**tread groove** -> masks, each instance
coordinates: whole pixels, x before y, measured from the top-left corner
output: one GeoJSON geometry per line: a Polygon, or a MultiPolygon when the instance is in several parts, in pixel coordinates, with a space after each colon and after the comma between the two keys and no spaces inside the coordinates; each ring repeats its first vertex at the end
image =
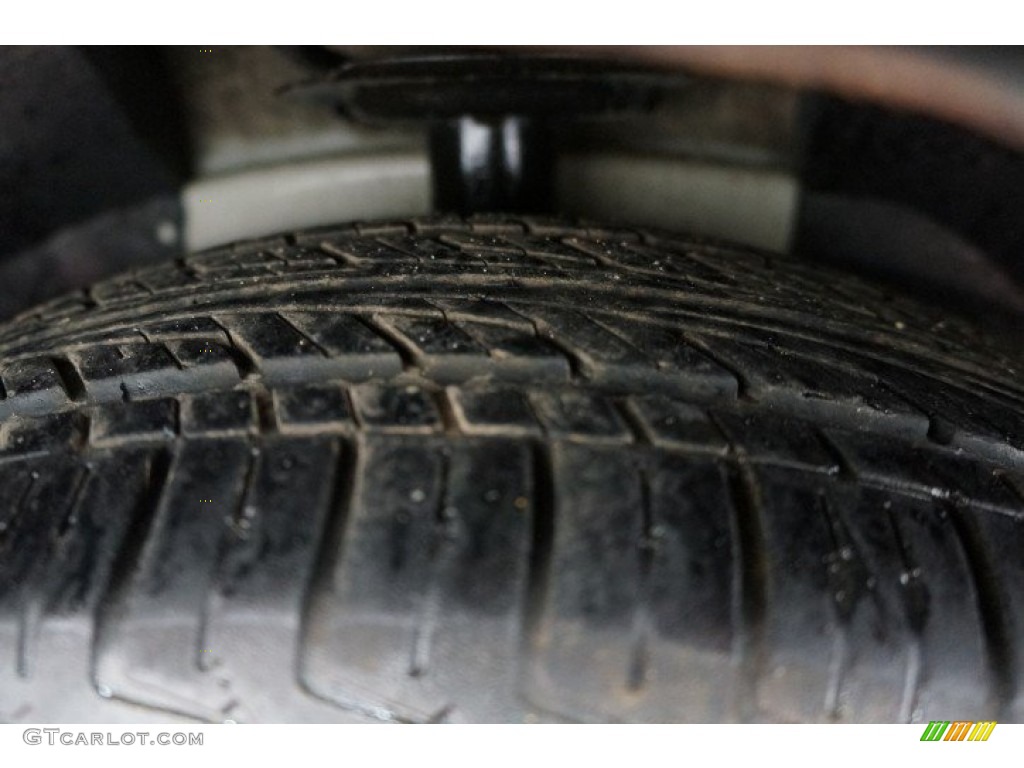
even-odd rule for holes
{"type": "Polygon", "coordinates": [[[744,371],[724,356],[720,354],[702,339],[690,333],[683,333],[682,335],[686,343],[705,355],[716,364],[732,375],[737,383],[737,400],[756,400],[752,393],[750,378],[744,371]]]}
{"type": "Polygon", "coordinates": [[[232,511],[227,528],[221,535],[213,565],[214,578],[211,582],[199,613],[199,618],[194,655],[195,667],[199,672],[208,672],[216,665],[217,657],[203,654],[212,645],[209,641],[212,618],[216,613],[221,601],[221,588],[223,584],[220,578],[223,573],[223,565],[227,555],[234,545],[233,535],[242,528],[242,521],[248,522],[248,511],[254,488],[254,480],[263,458],[262,452],[257,453],[258,448],[253,448],[246,457],[246,468],[242,485],[242,490],[232,511]]]}
{"type": "Polygon", "coordinates": [[[26,503],[33,491],[39,479],[39,472],[33,472],[29,477],[29,481],[26,486],[14,508],[14,512],[9,515],[6,519],[0,521],[0,550],[4,549],[7,543],[13,536],[16,528],[24,514],[24,510],[26,503]]]}
{"type": "Polygon", "coordinates": [[[410,342],[399,331],[377,317],[356,316],[357,320],[371,331],[385,340],[398,354],[406,371],[419,371],[422,366],[422,362],[419,350],[410,342]]]}
{"type": "Polygon", "coordinates": [[[345,252],[343,249],[339,248],[329,241],[323,241],[317,244],[317,248],[336,261],[339,265],[358,266],[364,261],[351,254],[345,252]]]}
{"type": "Polygon", "coordinates": [[[532,447],[532,473],[534,489],[532,511],[531,541],[522,624],[521,649],[524,668],[530,669],[534,648],[538,644],[546,604],[551,590],[553,554],[555,540],[556,508],[557,502],[551,452],[548,444],[538,441],[532,447]]]}
{"type": "Polygon", "coordinates": [[[74,364],[65,358],[54,356],[51,360],[69,399],[75,402],[85,402],[88,396],[85,383],[74,364]]]}
{"type": "Polygon", "coordinates": [[[286,313],[278,311],[273,313],[287,326],[297,334],[307,343],[321,355],[325,357],[330,357],[330,352],[321,345],[306,332],[304,331],[289,318],[286,313]]]}
{"type": "Polygon", "coordinates": [[[1007,602],[1002,594],[992,558],[974,519],[969,516],[961,503],[936,500],[935,505],[949,515],[968,566],[967,570],[972,582],[987,654],[988,667],[991,677],[991,691],[999,717],[1004,717],[1014,694],[1018,672],[1014,646],[1007,620],[1002,608],[1007,602]]]}
{"type": "Polygon", "coordinates": [[[295,677],[299,688],[309,695],[341,709],[362,715],[372,720],[387,722],[405,722],[402,718],[383,708],[364,706],[354,701],[342,702],[322,695],[310,683],[305,668],[317,615],[325,612],[324,605],[333,591],[333,575],[338,563],[344,556],[347,527],[360,486],[360,468],[365,456],[365,450],[357,439],[352,441],[342,441],[338,468],[331,494],[331,503],[312,568],[302,598],[296,657],[294,661],[295,677]]]}
{"type": "Polygon", "coordinates": [[[752,469],[744,463],[736,462],[728,467],[726,472],[735,521],[734,561],[737,569],[734,593],[735,652],[740,662],[741,688],[738,719],[745,722],[755,719],[757,693],[764,667],[764,627],[767,608],[767,577],[768,569],[758,485],[752,469]]]}
{"type": "Polygon", "coordinates": [[[829,434],[829,430],[827,429],[815,429],[816,435],[824,449],[827,451],[839,469],[838,475],[838,479],[852,483],[860,481],[859,474],[850,459],[842,449],[829,434]]]}
{"type": "Polygon", "coordinates": [[[260,387],[253,392],[253,401],[255,405],[260,433],[264,435],[278,431],[278,424],[273,397],[267,389],[260,387]]]}
{"type": "Polygon", "coordinates": [[[584,381],[589,380],[585,363],[582,359],[578,350],[570,343],[555,332],[546,330],[534,320],[511,307],[515,311],[532,322],[537,336],[543,339],[564,355],[569,368],[571,378],[575,381],[584,381]]]}
{"type": "Polygon", "coordinates": [[[240,342],[237,334],[229,329],[217,316],[210,315],[210,320],[218,326],[229,342],[228,353],[239,374],[240,379],[245,380],[259,375],[259,365],[257,360],[251,356],[240,342]]]}
{"type": "Polygon", "coordinates": [[[658,547],[658,535],[651,500],[650,478],[647,470],[641,467],[639,474],[641,501],[641,529],[638,544],[638,574],[637,597],[634,605],[630,660],[626,676],[626,688],[636,694],[647,684],[650,662],[650,645],[653,628],[652,614],[652,571],[658,547]]]}
{"type": "MultiPolygon", "coordinates": [[[[860,579],[857,566],[867,570],[857,544],[838,510],[832,508],[825,493],[819,493],[816,498],[817,511],[825,520],[833,551],[827,556],[829,562],[829,579],[830,605],[834,613],[833,638],[825,701],[825,709],[829,718],[834,721],[839,719],[839,703],[849,660],[848,626],[853,608],[852,596],[849,592],[860,579]]],[[[874,578],[869,572],[868,579],[874,578]]]]}
{"type": "Polygon", "coordinates": [[[92,468],[86,464],[77,476],[70,494],[71,501],[65,514],[61,517],[56,529],[56,536],[59,541],[67,538],[68,534],[74,530],[77,523],[86,488],[92,476],[92,468]]]}
{"type": "Polygon", "coordinates": [[[922,571],[901,531],[890,501],[885,501],[883,505],[889,529],[894,539],[902,567],[900,578],[901,592],[906,620],[912,636],[905,651],[905,675],[902,696],[899,708],[899,718],[901,722],[912,722],[919,695],[924,667],[921,638],[926,620],[930,595],[928,588],[922,579],[922,571]]]}
{"type": "MultiPolygon", "coordinates": [[[[638,445],[649,447],[653,444],[651,429],[638,411],[635,403],[632,398],[627,397],[615,403],[617,412],[630,430],[634,442],[638,445]]],[[[649,482],[649,478],[645,477],[644,482],[649,482]]]]}
{"type": "Polygon", "coordinates": [[[155,452],[148,463],[146,487],[135,507],[120,547],[113,561],[107,582],[97,603],[94,616],[90,675],[94,686],[101,697],[109,698],[114,694],[100,681],[100,666],[103,655],[112,640],[113,624],[130,587],[139,562],[149,541],[152,527],[162,505],[162,492],[173,475],[181,454],[179,450],[172,448],[155,452]]]}
{"type": "Polygon", "coordinates": [[[430,544],[430,562],[428,568],[427,582],[421,599],[412,640],[408,674],[413,677],[421,677],[429,672],[433,640],[437,625],[442,597],[441,578],[452,557],[458,522],[457,513],[450,504],[449,492],[450,458],[442,453],[440,461],[438,498],[435,510],[432,537],[430,544]]]}

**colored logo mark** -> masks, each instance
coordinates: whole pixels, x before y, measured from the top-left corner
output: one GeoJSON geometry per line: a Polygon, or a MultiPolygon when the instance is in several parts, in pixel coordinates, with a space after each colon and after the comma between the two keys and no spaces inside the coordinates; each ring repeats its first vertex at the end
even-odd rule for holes
{"type": "Polygon", "coordinates": [[[966,721],[930,721],[920,739],[922,741],[987,741],[992,732],[997,724],[995,721],[982,721],[978,722],[966,721]]]}

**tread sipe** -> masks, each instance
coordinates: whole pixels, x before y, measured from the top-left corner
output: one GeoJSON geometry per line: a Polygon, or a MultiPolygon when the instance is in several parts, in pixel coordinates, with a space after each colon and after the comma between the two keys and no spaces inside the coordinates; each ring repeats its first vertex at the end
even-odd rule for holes
{"type": "Polygon", "coordinates": [[[0,327],[0,720],[15,722],[158,721],[923,721],[952,718],[1024,720],[1024,408],[1021,358],[935,307],[917,304],[855,279],[790,259],[672,235],[542,220],[444,219],[321,229],[207,251],[166,266],[134,272],[40,307],[0,327]]]}

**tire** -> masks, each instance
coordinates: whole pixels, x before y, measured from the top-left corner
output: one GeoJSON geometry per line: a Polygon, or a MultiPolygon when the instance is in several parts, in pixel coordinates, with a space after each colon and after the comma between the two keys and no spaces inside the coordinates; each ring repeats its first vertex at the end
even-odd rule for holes
{"type": "Polygon", "coordinates": [[[1024,432],[1020,357],[942,311],[905,300],[856,279],[789,259],[670,234],[482,217],[321,229],[209,251],[166,266],[138,271],[44,306],[0,328],[0,719],[14,722],[177,721],[836,721],[1021,720],[1019,660],[1024,643],[1024,432]]]}

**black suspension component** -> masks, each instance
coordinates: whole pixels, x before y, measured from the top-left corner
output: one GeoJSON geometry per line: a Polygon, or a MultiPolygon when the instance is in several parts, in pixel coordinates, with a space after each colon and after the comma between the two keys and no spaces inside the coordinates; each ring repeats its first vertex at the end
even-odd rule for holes
{"type": "Polygon", "coordinates": [[[652,110],[668,90],[686,82],[685,76],[630,65],[572,57],[536,55],[514,56],[469,52],[350,62],[319,79],[289,87],[288,92],[335,105],[341,114],[357,122],[373,125],[426,123],[429,127],[434,209],[440,212],[466,214],[482,212],[553,213],[558,129],[570,122],[652,110]]]}

